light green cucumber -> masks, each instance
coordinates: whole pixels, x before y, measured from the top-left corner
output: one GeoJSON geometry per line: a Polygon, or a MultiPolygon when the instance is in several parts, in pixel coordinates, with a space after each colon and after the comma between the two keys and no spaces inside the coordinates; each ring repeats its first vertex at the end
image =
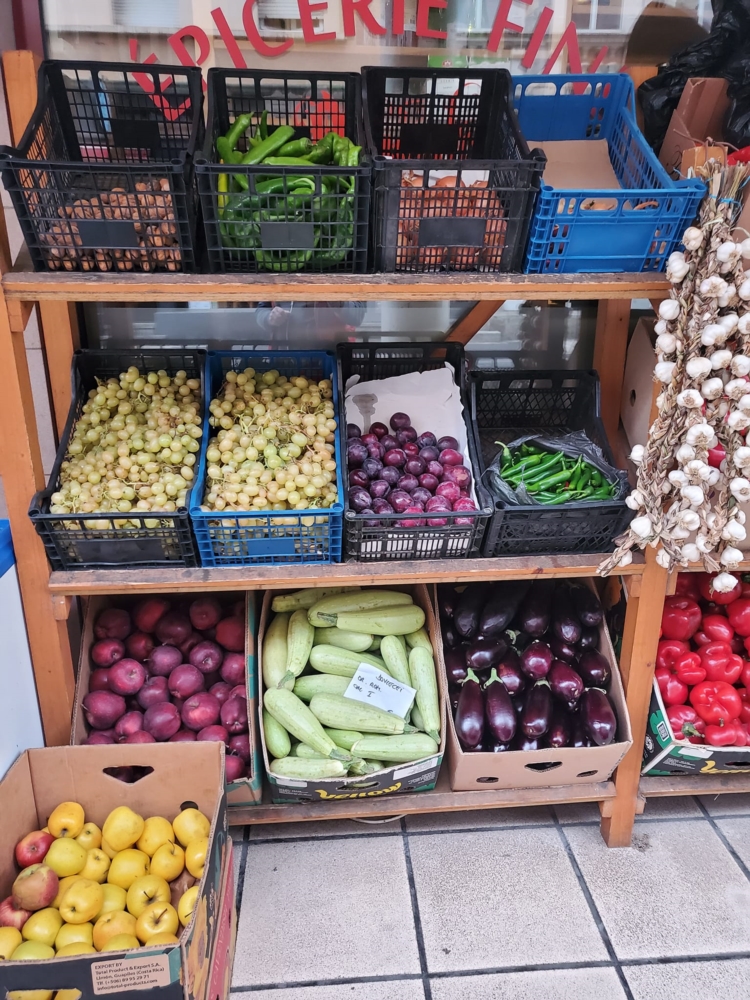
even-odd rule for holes
{"type": "Polygon", "coordinates": [[[383,736],[366,736],[354,745],[353,752],[359,757],[392,763],[404,763],[417,760],[436,754],[439,749],[438,744],[428,735],[424,733],[403,734],[405,735],[383,736]]]}
{"type": "Polygon", "coordinates": [[[356,652],[363,652],[369,650],[373,641],[373,635],[366,633],[349,632],[335,627],[315,628],[314,645],[330,645],[356,652]]]}
{"type": "Polygon", "coordinates": [[[275,758],[282,758],[290,755],[291,751],[291,741],[287,730],[264,708],[262,713],[264,734],[266,746],[270,754],[275,758]]]}
{"type": "Polygon", "coordinates": [[[272,761],[270,768],[271,773],[283,777],[313,780],[335,777],[344,777],[348,771],[346,767],[340,760],[322,759],[309,760],[297,757],[287,757],[272,761]]]}
{"type": "Polygon", "coordinates": [[[350,677],[330,674],[317,673],[300,677],[295,681],[294,693],[305,702],[309,703],[315,694],[329,693],[343,695],[350,683],[350,677]]]}

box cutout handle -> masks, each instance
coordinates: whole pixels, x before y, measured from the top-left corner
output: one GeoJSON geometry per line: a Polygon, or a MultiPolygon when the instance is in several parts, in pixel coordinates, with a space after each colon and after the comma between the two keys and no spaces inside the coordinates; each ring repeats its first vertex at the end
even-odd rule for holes
{"type": "Polygon", "coordinates": [[[150,766],[144,766],[137,765],[133,766],[126,766],[108,767],[103,769],[103,773],[108,775],[123,783],[134,784],[153,773],[154,768],[150,766]]]}
{"type": "Polygon", "coordinates": [[[544,772],[559,768],[563,763],[560,761],[547,761],[549,762],[531,763],[524,765],[527,769],[529,769],[540,772],[544,772]]]}
{"type": "Polygon", "coordinates": [[[179,810],[184,811],[187,809],[194,809],[199,810],[197,803],[191,800],[186,800],[188,801],[182,802],[179,810]]]}
{"type": "Polygon", "coordinates": [[[364,789],[377,788],[380,783],[376,780],[366,782],[357,782],[344,785],[338,786],[337,791],[348,791],[353,788],[359,790],[364,789]]]}
{"type": "Polygon", "coordinates": [[[722,762],[725,767],[730,768],[739,768],[747,770],[748,766],[747,760],[725,761],[722,762]]]}
{"type": "Polygon", "coordinates": [[[591,777],[595,776],[598,772],[597,770],[590,770],[581,772],[575,776],[581,778],[586,777],[591,777]]]}
{"type": "Polygon", "coordinates": [[[488,776],[486,777],[481,777],[476,779],[477,783],[495,783],[500,779],[495,776],[488,776]]]}

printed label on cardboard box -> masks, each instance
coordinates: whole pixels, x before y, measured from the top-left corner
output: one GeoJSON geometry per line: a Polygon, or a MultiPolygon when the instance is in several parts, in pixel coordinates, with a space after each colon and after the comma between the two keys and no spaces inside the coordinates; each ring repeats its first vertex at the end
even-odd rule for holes
{"type": "Polygon", "coordinates": [[[165,955],[154,955],[142,958],[121,959],[91,964],[93,989],[95,995],[103,995],[132,990],[143,990],[159,987],[169,986],[171,981],[169,957],[165,955]]]}

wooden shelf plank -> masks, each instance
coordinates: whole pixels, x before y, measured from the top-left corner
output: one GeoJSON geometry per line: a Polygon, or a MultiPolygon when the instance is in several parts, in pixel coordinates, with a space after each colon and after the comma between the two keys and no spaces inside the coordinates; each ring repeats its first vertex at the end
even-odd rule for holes
{"type": "MultiPolygon", "coordinates": [[[[50,591],[55,594],[86,595],[160,592],[167,590],[184,592],[213,590],[217,591],[241,589],[261,590],[271,586],[277,589],[294,589],[319,586],[366,586],[449,582],[454,583],[544,577],[592,577],[605,555],[561,555],[476,559],[458,559],[329,564],[251,565],[227,568],[184,568],[89,570],[50,573],[50,591]]],[[[638,577],[642,572],[644,563],[640,555],[621,573],[638,577]]]]}
{"type": "Polygon", "coordinates": [[[257,806],[230,807],[228,811],[229,823],[233,826],[361,818],[371,819],[425,813],[498,809],[608,800],[615,798],[615,787],[612,781],[579,784],[556,787],[494,790],[489,788],[473,791],[451,792],[444,763],[436,789],[432,791],[359,799],[306,803],[272,804],[265,788],[263,802],[257,806]]]}
{"type": "Polygon", "coordinates": [[[639,788],[640,792],[647,799],[661,797],[703,795],[708,796],[729,793],[735,794],[750,793],[750,774],[736,773],[726,774],[704,774],[699,773],[671,776],[641,776],[639,788]]]}
{"type": "Polygon", "coordinates": [[[139,274],[133,273],[98,274],[65,272],[36,273],[20,266],[3,277],[3,289],[8,300],[33,301],[45,300],[135,302],[142,303],[204,300],[219,302],[274,300],[314,301],[383,300],[411,300],[502,301],[510,299],[559,300],[659,298],[666,294],[668,286],[661,274],[526,275],[518,274],[407,274],[330,275],[322,274],[279,275],[260,274],[232,275],[139,274]]]}

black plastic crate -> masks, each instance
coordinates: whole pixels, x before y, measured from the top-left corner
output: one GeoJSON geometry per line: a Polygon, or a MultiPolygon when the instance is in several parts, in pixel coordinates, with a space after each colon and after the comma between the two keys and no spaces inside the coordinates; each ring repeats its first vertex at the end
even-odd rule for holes
{"type": "Polygon", "coordinates": [[[199,566],[188,510],[192,490],[187,496],[187,505],[173,513],[156,516],[131,511],[118,517],[110,513],[50,513],[51,497],[59,489],[61,467],[66,455],[73,428],[79,417],[90,390],[96,387],[98,379],[116,377],[131,366],[137,366],[141,372],[163,369],[169,373],[185,370],[189,377],[201,379],[201,402],[203,402],[205,382],[205,351],[187,352],[176,350],[110,351],[81,350],[74,353],[72,368],[72,402],[47,488],[34,496],[28,513],[44,544],[53,570],[148,568],[184,566],[199,566]],[[118,527],[116,520],[137,521],[138,526],[118,527]],[[159,520],[158,526],[148,525],[153,520],[159,520]]]}
{"type": "Polygon", "coordinates": [[[502,272],[521,271],[536,197],[546,159],[538,149],[530,153],[512,105],[512,79],[506,70],[468,69],[427,70],[423,68],[366,67],[362,68],[364,129],[374,166],[373,238],[376,270],[418,272],[457,271],[502,272]],[[435,184],[447,174],[454,179],[445,186],[435,184]]]}
{"type": "MultiPolygon", "coordinates": [[[[541,371],[533,372],[472,370],[469,374],[472,426],[482,477],[500,449],[494,442],[501,440],[507,443],[527,433],[583,431],[592,442],[599,447],[610,464],[615,464],[600,415],[600,389],[598,375],[592,371],[541,371]]],[[[614,538],[624,530],[632,515],[623,500],[569,503],[555,508],[533,505],[506,506],[501,500],[494,500],[494,512],[487,531],[483,552],[487,556],[607,552],[614,548],[614,538]]]]}
{"type": "Polygon", "coordinates": [[[50,60],[39,66],[37,105],[18,148],[0,147],[0,166],[36,270],[101,271],[194,271],[196,263],[195,247],[197,206],[193,158],[203,144],[202,77],[199,68],[50,60]]]}
{"type": "MultiPolygon", "coordinates": [[[[321,272],[362,273],[366,271],[371,187],[371,164],[362,140],[360,74],[222,69],[213,68],[208,72],[208,124],[203,158],[196,164],[210,271],[214,273],[275,271],[280,272],[313,271],[321,272]],[[359,167],[310,166],[221,165],[214,146],[217,138],[225,134],[239,114],[267,112],[269,130],[282,125],[293,125],[297,137],[307,136],[316,142],[332,130],[346,136],[364,148],[359,167]],[[234,211],[232,197],[219,193],[219,177],[244,175],[249,181],[248,198],[253,197],[253,206],[234,211]],[[293,206],[288,194],[295,177],[312,176],[316,187],[311,200],[293,206]],[[259,194],[256,185],[270,176],[284,178],[284,192],[259,194]]],[[[247,137],[241,138],[238,148],[247,151],[247,137]]]]}
{"type": "MultiPolygon", "coordinates": [[[[442,514],[448,521],[447,527],[416,526],[412,528],[398,527],[396,521],[419,521],[422,515],[391,514],[377,515],[380,526],[367,526],[374,516],[360,514],[348,509],[349,473],[345,446],[343,450],[345,507],[344,520],[345,549],[347,556],[361,562],[418,559],[466,558],[479,556],[483,537],[492,509],[492,501],[479,482],[480,470],[474,450],[473,434],[466,418],[469,455],[475,477],[474,485],[479,511],[442,514]],[[453,523],[463,517],[471,521],[469,525],[453,523]]],[[[421,372],[441,368],[447,364],[453,367],[467,417],[465,362],[463,347],[459,344],[441,343],[363,344],[338,344],[337,349],[341,419],[346,422],[345,404],[346,382],[354,375],[359,375],[361,381],[387,378],[417,371],[421,372]]]]}

